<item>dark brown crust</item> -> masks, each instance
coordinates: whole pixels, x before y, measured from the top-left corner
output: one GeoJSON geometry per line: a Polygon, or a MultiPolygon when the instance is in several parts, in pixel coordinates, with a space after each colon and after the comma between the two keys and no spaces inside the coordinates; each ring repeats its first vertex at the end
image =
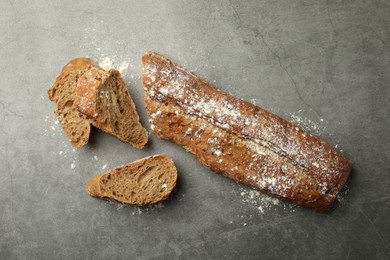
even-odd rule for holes
{"type": "MultiPolygon", "coordinates": [[[[173,130],[178,126],[174,122],[170,133],[164,132],[164,125],[155,123],[154,132],[163,138],[172,140],[183,145],[194,154],[206,166],[217,172],[222,172],[230,178],[252,187],[262,190],[270,194],[319,211],[324,211],[330,207],[349,175],[351,164],[344,156],[331,146],[316,136],[305,132],[298,127],[273,114],[245,101],[236,98],[220,91],[202,79],[187,71],[171,61],[156,53],[148,52],[143,57],[143,83],[147,93],[145,103],[150,117],[152,113],[149,99],[162,105],[167,103],[178,108],[188,115],[192,115],[205,120],[207,125],[217,126],[222,130],[243,140],[250,140],[268,149],[281,158],[287,158],[291,164],[295,166],[294,171],[301,170],[308,177],[315,180],[317,184],[321,189],[321,196],[314,197],[302,188],[298,200],[297,195],[298,191],[284,194],[250,182],[245,177],[249,172],[243,171],[238,173],[220,166],[210,164],[208,159],[202,160],[201,153],[180,141],[175,135],[184,135],[173,130]]],[[[166,119],[163,111],[161,117],[166,119]]],[[[273,168],[271,172],[278,173],[273,168]]]]}

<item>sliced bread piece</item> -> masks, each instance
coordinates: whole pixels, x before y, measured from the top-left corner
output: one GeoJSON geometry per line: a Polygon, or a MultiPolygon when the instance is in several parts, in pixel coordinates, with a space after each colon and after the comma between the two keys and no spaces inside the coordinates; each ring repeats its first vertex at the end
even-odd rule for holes
{"type": "Polygon", "coordinates": [[[135,205],[144,205],[156,203],[166,199],[176,185],[177,175],[177,171],[172,159],[165,155],[156,155],[144,158],[131,163],[128,163],[110,170],[104,173],[91,177],[86,184],[86,190],[91,196],[105,198],[110,198],[120,202],[135,205]]]}
{"type": "Polygon", "coordinates": [[[122,141],[129,143],[137,148],[142,148],[148,140],[147,132],[140,123],[138,115],[125,83],[119,72],[115,70],[106,71],[97,66],[95,62],[88,58],[77,58],[70,61],[63,69],[53,85],[48,92],[50,100],[56,101],[55,113],[68,138],[74,147],[82,147],[88,142],[90,133],[91,124],[116,137],[122,141]]]}
{"type": "Polygon", "coordinates": [[[135,105],[130,95],[127,87],[120,73],[116,70],[111,70],[107,71],[98,67],[92,67],[78,78],[75,99],[75,104],[79,112],[85,115],[92,120],[92,124],[96,127],[124,142],[131,144],[134,148],[143,148],[148,140],[148,135],[146,129],[142,127],[135,105]]]}
{"type": "Polygon", "coordinates": [[[75,93],[78,78],[89,68],[95,64],[90,58],[75,58],[66,64],[52,86],[48,91],[49,97],[51,101],[56,101],[55,113],[68,138],[74,147],[82,147],[88,142],[90,133],[90,121],[83,115],[78,112],[74,104],[75,93]]]}

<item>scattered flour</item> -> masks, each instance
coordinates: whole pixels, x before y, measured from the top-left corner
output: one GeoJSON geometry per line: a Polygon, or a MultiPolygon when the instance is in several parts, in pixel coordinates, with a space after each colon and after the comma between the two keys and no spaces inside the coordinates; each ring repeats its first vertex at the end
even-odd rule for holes
{"type": "MultiPolygon", "coordinates": [[[[56,152],[57,156],[66,159],[66,163],[70,163],[70,169],[75,169],[78,163],[78,157],[77,150],[71,144],[69,140],[59,142],[58,147],[58,151],[56,152]]],[[[63,131],[63,129],[54,115],[52,116],[47,116],[44,118],[44,122],[43,135],[52,138],[58,136],[58,139],[64,138],[65,134],[63,131]]],[[[107,168],[108,164],[107,162],[102,166],[97,163],[95,165],[95,169],[103,169],[107,168]]],[[[95,161],[99,160],[98,156],[92,151],[92,155],[91,160],[95,161]]]]}
{"type": "MultiPolygon", "coordinates": [[[[239,187],[239,193],[241,197],[243,203],[251,208],[258,213],[256,215],[261,215],[265,214],[270,211],[273,211],[277,209],[289,210],[294,212],[297,206],[293,204],[283,202],[276,198],[271,197],[256,190],[251,189],[246,187],[239,187]]],[[[241,218],[244,218],[244,215],[241,215],[241,218]]]]}
{"type": "Polygon", "coordinates": [[[141,215],[147,213],[158,213],[164,206],[163,202],[160,202],[156,204],[145,206],[140,207],[136,206],[126,205],[128,204],[119,203],[115,201],[111,200],[106,200],[106,204],[113,205],[114,207],[115,205],[117,210],[130,210],[131,212],[130,214],[133,216],[137,215],[141,215]]]}
{"type": "Polygon", "coordinates": [[[303,128],[303,129],[315,134],[318,135],[322,134],[326,128],[327,122],[322,118],[319,119],[319,122],[315,120],[309,118],[302,115],[303,110],[301,108],[298,112],[294,112],[289,114],[290,118],[289,121],[303,128]]]}
{"type": "MultiPolygon", "coordinates": [[[[102,57],[98,63],[100,67],[106,70],[115,69],[117,69],[122,76],[125,76],[129,67],[133,67],[131,63],[129,62],[120,62],[122,63],[116,62],[116,59],[118,58],[113,57],[109,57],[105,56],[107,57],[102,57]]],[[[131,75],[131,78],[134,78],[134,75],[131,75]]]]}
{"type": "MultiPolygon", "coordinates": [[[[290,118],[289,119],[290,122],[295,124],[299,126],[305,130],[317,135],[322,136],[325,131],[329,122],[322,118],[319,118],[318,121],[309,118],[302,115],[303,109],[299,109],[298,112],[294,112],[289,114],[290,118]]],[[[341,145],[337,144],[333,146],[341,152],[344,150],[339,149],[341,145]]]]}
{"type": "Polygon", "coordinates": [[[120,74],[124,76],[125,74],[126,76],[126,70],[128,69],[129,65],[129,63],[123,62],[122,62],[118,69],[118,70],[120,73],[120,74]]]}
{"type": "Polygon", "coordinates": [[[62,127],[57,127],[57,126],[59,123],[55,116],[46,116],[44,120],[43,134],[44,136],[49,137],[62,136],[63,134],[63,132],[62,127]]]}
{"type": "Polygon", "coordinates": [[[100,63],[98,63],[100,67],[106,70],[109,70],[113,68],[113,66],[114,60],[109,57],[105,57],[100,61],[98,62],[100,63]]]}

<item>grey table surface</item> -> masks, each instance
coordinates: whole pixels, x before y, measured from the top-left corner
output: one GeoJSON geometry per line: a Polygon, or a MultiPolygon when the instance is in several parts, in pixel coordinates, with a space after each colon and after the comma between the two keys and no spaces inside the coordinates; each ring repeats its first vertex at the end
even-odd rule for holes
{"type": "Polygon", "coordinates": [[[0,8],[0,259],[280,259],[390,259],[390,198],[389,194],[390,126],[390,2],[385,0],[367,1],[304,1],[298,0],[270,1],[27,1],[1,0],[0,8]],[[143,100],[140,59],[145,50],[158,51],[211,82],[224,91],[254,103],[285,118],[320,136],[339,148],[354,163],[351,176],[340,200],[330,212],[323,214],[272,199],[254,192],[206,169],[181,147],[151,135],[146,149],[137,150],[98,130],[93,131],[88,145],[80,150],[72,148],[53,114],[54,104],[48,100],[47,91],[65,63],[76,56],[88,56],[98,61],[111,62],[116,69],[126,64],[125,77],[144,126],[150,131],[143,100]],[[163,153],[173,157],[179,172],[178,185],[167,201],[153,206],[139,208],[90,197],[83,187],[88,178],[107,169],[156,153],[163,153]]]}

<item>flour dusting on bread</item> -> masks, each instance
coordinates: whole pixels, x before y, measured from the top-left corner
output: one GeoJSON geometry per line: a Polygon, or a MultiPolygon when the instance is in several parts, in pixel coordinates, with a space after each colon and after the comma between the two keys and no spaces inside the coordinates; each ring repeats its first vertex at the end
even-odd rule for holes
{"type": "Polygon", "coordinates": [[[346,179],[349,173],[350,165],[349,161],[330,145],[313,135],[273,114],[250,103],[221,92],[202,79],[180,67],[159,54],[148,52],[143,57],[143,81],[146,93],[145,102],[152,126],[152,130],[161,137],[181,144],[189,151],[195,154],[200,161],[214,171],[221,172],[234,180],[259,189],[269,194],[278,196],[318,210],[325,210],[331,205],[346,179]],[[228,149],[244,149],[239,157],[228,149]],[[211,142],[203,136],[217,138],[218,146],[215,141],[211,142]],[[213,131],[225,136],[213,136],[213,131]],[[163,114],[156,117],[158,110],[163,114]],[[242,166],[236,170],[237,165],[242,166]],[[232,167],[228,164],[233,162],[232,167]]]}

